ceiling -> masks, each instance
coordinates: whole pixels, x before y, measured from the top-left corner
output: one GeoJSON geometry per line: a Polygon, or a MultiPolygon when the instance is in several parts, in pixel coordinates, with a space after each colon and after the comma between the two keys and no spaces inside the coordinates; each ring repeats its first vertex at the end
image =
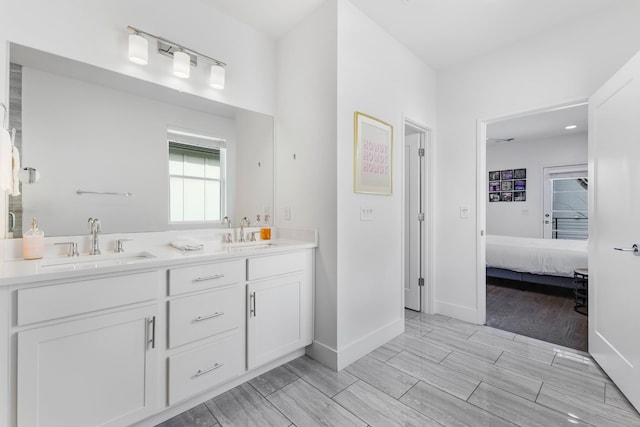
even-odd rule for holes
{"type": "Polygon", "coordinates": [[[586,133],[587,131],[588,106],[586,103],[569,108],[565,108],[542,112],[497,122],[487,125],[487,143],[491,144],[513,142],[532,141],[573,134],[586,133]],[[564,129],[569,125],[575,125],[576,129],[564,129]],[[506,140],[513,138],[513,141],[506,140]]]}
{"type": "MultiPolygon", "coordinates": [[[[513,43],[551,28],[567,24],[609,8],[630,4],[638,0],[349,0],[355,5],[428,64],[437,70],[513,43]]],[[[238,20],[247,24],[275,39],[282,37],[306,16],[322,4],[326,0],[202,0],[238,20]]]]}

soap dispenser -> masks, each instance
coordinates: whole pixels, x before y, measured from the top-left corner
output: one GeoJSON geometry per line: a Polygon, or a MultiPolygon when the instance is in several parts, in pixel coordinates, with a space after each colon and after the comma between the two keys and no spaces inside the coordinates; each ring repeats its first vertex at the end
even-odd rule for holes
{"type": "Polygon", "coordinates": [[[260,234],[261,240],[270,240],[271,238],[271,229],[269,225],[270,217],[268,214],[265,214],[264,221],[264,223],[260,231],[260,234]]]}
{"type": "Polygon", "coordinates": [[[43,257],[44,253],[44,234],[42,230],[38,228],[38,222],[35,216],[32,220],[32,226],[23,236],[23,259],[28,260],[39,259],[43,257]]]}

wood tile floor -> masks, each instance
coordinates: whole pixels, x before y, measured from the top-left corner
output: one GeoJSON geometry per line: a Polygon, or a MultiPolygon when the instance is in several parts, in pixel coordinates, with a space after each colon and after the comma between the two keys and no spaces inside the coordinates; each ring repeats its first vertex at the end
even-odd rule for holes
{"type": "Polygon", "coordinates": [[[277,426],[333,426],[515,426],[640,426],[640,417],[608,378],[586,353],[489,327],[472,325],[439,315],[429,315],[406,311],[406,332],[338,373],[330,370],[307,357],[302,357],[239,386],[163,423],[160,427],[277,426]]]}
{"type": "Polygon", "coordinates": [[[588,317],[573,311],[574,301],[571,289],[543,288],[539,291],[522,282],[514,282],[496,279],[491,279],[496,284],[487,283],[486,307],[487,325],[500,329],[584,351],[588,350],[588,317]]]}

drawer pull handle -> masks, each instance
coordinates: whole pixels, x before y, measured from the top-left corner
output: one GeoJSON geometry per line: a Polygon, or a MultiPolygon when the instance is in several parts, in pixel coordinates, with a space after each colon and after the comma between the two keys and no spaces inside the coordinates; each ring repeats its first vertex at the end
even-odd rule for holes
{"type": "Polygon", "coordinates": [[[204,316],[199,316],[193,320],[196,322],[203,321],[209,319],[218,317],[224,315],[224,312],[217,312],[212,314],[204,316]]]}
{"type": "Polygon", "coordinates": [[[222,363],[216,363],[215,365],[207,369],[203,370],[199,370],[195,373],[195,377],[199,377],[200,376],[218,369],[219,368],[223,367],[225,365],[222,363]]]}
{"type": "Polygon", "coordinates": [[[250,295],[250,316],[256,317],[256,293],[254,292],[253,291],[250,295]]]}
{"type": "Polygon", "coordinates": [[[219,275],[207,276],[203,277],[199,277],[193,280],[195,282],[200,282],[204,281],[220,279],[220,278],[224,278],[224,274],[217,274],[219,275]]]}

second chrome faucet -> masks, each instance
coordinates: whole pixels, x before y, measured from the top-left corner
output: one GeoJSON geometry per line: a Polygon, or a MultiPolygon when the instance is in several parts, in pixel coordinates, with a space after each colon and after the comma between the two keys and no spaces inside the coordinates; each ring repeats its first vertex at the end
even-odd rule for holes
{"type": "Polygon", "coordinates": [[[99,219],[95,218],[89,218],[88,223],[88,227],[90,231],[91,235],[91,239],[90,246],[89,255],[97,255],[101,254],[99,246],[99,242],[98,235],[101,231],[101,224],[99,219]]]}
{"type": "Polygon", "coordinates": [[[245,242],[246,240],[244,229],[245,226],[250,226],[249,221],[247,217],[242,217],[240,221],[240,232],[239,241],[241,242],[245,242]]]}

